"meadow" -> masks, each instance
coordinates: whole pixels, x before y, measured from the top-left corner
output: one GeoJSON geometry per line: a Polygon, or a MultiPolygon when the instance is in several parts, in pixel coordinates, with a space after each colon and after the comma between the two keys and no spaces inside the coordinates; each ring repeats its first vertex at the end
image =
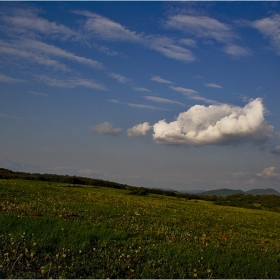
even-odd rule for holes
{"type": "Polygon", "coordinates": [[[1,179],[0,187],[0,278],[149,278],[221,278],[280,278],[280,213],[216,205],[209,201],[196,200],[152,194],[144,195],[132,195],[128,190],[23,180],[1,179]]]}

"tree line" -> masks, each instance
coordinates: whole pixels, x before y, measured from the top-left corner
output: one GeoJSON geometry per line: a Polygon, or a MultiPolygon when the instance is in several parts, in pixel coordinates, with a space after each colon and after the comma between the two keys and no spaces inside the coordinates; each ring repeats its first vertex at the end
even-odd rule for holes
{"type": "Polygon", "coordinates": [[[217,205],[229,206],[263,210],[275,211],[280,213],[280,196],[274,195],[263,195],[241,194],[227,195],[229,196],[224,197],[213,195],[204,195],[184,193],[175,191],[150,188],[139,187],[98,179],[76,176],[49,174],[19,172],[15,172],[4,168],[0,168],[0,179],[20,179],[41,181],[59,183],[64,183],[72,185],[82,185],[98,187],[103,187],[119,189],[128,190],[130,195],[135,195],[144,196],[149,194],[153,194],[169,196],[191,200],[203,200],[210,201],[217,205]]]}

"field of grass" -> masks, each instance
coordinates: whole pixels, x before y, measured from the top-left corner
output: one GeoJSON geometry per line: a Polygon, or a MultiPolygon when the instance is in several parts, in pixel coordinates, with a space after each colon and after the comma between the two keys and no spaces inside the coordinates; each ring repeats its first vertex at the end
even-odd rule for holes
{"type": "Polygon", "coordinates": [[[171,278],[280,278],[280,214],[276,213],[214,205],[210,202],[190,200],[174,197],[151,195],[142,196],[132,195],[126,190],[80,186],[68,186],[64,184],[18,180],[0,180],[0,278],[171,278]]]}

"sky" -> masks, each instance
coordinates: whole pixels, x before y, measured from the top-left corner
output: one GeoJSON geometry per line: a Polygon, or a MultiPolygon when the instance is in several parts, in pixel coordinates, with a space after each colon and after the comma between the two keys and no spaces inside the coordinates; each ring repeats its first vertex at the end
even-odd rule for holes
{"type": "Polygon", "coordinates": [[[66,174],[107,180],[130,185],[184,191],[226,188],[247,190],[257,188],[273,188],[280,191],[280,2],[104,2],[0,2],[0,167],[32,173],[66,174]]]}

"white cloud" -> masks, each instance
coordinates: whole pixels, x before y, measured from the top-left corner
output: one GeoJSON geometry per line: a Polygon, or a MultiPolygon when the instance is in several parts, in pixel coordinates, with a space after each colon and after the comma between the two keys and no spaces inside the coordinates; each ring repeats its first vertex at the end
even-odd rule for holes
{"type": "Polygon", "coordinates": [[[213,100],[203,97],[202,97],[198,95],[189,95],[188,98],[193,100],[197,100],[210,104],[221,104],[220,102],[213,100]]]}
{"type": "Polygon", "coordinates": [[[126,103],[125,104],[131,107],[144,109],[157,110],[167,110],[169,109],[164,109],[159,107],[147,105],[142,104],[126,103]]]}
{"type": "Polygon", "coordinates": [[[191,89],[179,87],[176,87],[170,86],[171,89],[181,93],[189,95],[190,94],[195,94],[199,92],[196,91],[191,89]]]}
{"type": "Polygon", "coordinates": [[[0,74],[0,82],[13,83],[22,82],[26,82],[23,80],[9,77],[5,75],[0,74]]]}
{"type": "Polygon", "coordinates": [[[257,177],[264,179],[280,179],[280,174],[274,171],[277,169],[274,167],[269,167],[265,168],[262,172],[256,174],[257,177]]]}
{"type": "Polygon", "coordinates": [[[115,136],[122,131],[122,129],[117,127],[113,127],[113,125],[112,124],[108,122],[104,122],[104,123],[89,127],[88,130],[91,131],[96,131],[98,134],[109,135],[115,136]]]}
{"type": "MultiPolygon", "coordinates": [[[[213,39],[220,43],[227,44],[222,50],[227,54],[234,58],[239,58],[248,56],[252,55],[250,49],[242,47],[232,43],[234,39],[238,38],[238,36],[233,30],[230,25],[221,22],[216,19],[205,16],[198,16],[184,15],[180,15],[171,16],[166,22],[166,27],[183,31],[185,33],[191,34],[196,37],[204,39],[203,44],[213,44],[213,42],[208,40],[213,39]]],[[[195,46],[195,41],[193,42],[189,39],[184,39],[187,41],[180,41],[190,46],[195,46]]]]}
{"type": "Polygon", "coordinates": [[[88,17],[85,24],[85,28],[90,32],[91,32],[99,37],[106,40],[117,41],[126,41],[137,42],[141,40],[141,35],[139,35],[135,32],[131,31],[125,27],[120,24],[109,19],[94,13],[92,13],[85,11],[80,11],[75,13],[88,17]]]}
{"type": "Polygon", "coordinates": [[[270,137],[274,127],[268,124],[264,117],[265,109],[260,98],[251,101],[244,107],[234,106],[225,104],[205,106],[200,105],[196,105],[192,107],[187,111],[179,114],[175,121],[168,123],[164,120],[162,120],[153,125],[154,135],[153,133],[153,138],[156,143],[163,144],[185,144],[192,145],[225,144],[236,141],[251,141],[256,142],[265,140],[270,137]]]}
{"type": "Polygon", "coordinates": [[[280,155],[280,146],[276,146],[271,152],[272,153],[278,155],[280,155]]]}
{"type": "Polygon", "coordinates": [[[276,173],[276,167],[271,166],[273,167],[268,167],[264,168],[264,170],[258,173],[253,173],[243,172],[243,171],[233,174],[236,177],[241,179],[245,179],[247,184],[253,184],[259,182],[263,180],[268,180],[272,182],[274,181],[280,180],[280,175],[277,171],[276,173]]]}
{"type": "Polygon", "coordinates": [[[61,58],[65,58],[73,61],[99,69],[103,68],[103,67],[102,63],[96,61],[91,59],[75,55],[69,52],[63,50],[55,46],[44,43],[39,41],[31,40],[24,40],[26,41],[22,41],[18,44],[20,48],[24,48],[27,50],[29,49],[38,53],[43,53],[61,58]]]}
{"type": "Polygon", "coordinates": [[[130,30],[126,27],[118,23],[97,14],[85,11],[79,11],[75,13],[88,17],[84,26],[87,31],[100,39],[110,41],[118,41],[134,43],[138,43],[147,48],[155,50],[159,52],[166,57],[186,62],[194,61],[195,57],[191,51],[182,47],[178,45],[170,38],[153,35],[146,35],[142,33],[141,34],[130,30]]]}
{"type": "Polygon", "coordinates": [[[133,87],[134,90],[142,92],[152,92],[150,90],[145,88],[139,87],[133,87]]]}
{"type": "Polygon", "coordinates": [[[127,129],[127,135],[130,137],[145,136],[148,130],[149,130],[153,127],[147,122],[142,123],[144,124],[140,124],[135,126],[130,129],[127,129]]]}
{"type": "Polygon", "coordinates": [[[109,102],[117,104],[124,104],[124,103],[118,100],[114,99],[107,100],[109,101],[109,102]]]}
{"type": "Polygon", "coordinates": [[[96,81],[80,78],[72,78],[65,80],[60,80],[52,78],[50,78],[44,75],[42,75],[38,78],[42,81],[51,86],[69,88],[74,88],[78,86],[81,86],[94,89],[106,91],[107,89],[104,85],[94,82],[96,81]]]}
{"type": "Polygon", "coordinates": [[[167,84],[173,83],[171,81],[164,79],[159,76],[155,76],[151,78],[151,80],[159,83],[169,83],[167,84]]]}
{"type": "Polygon", "coordinates": [[[186,33],[190,33],[197,37],[206,38],[212,38],[220,42],[226,42],[235,37],[229,25],[222,23],[215,19],[205,16],[178,15],[170,17],[166,22],[166,27],[181,30],[186,33]]]}
{"type": "Polygon", "coordinates": [[[154,102],[162,103],[177,104],[183,106],[184,106],[184,104],[180,102],[175,101],[163,98],[151,96],[142,96],[146,99],[154,102]]]}
{"type": "Polygon", "coordinates": [[[123,76],[119,74],[114,73],[110,73],[110,76],[117,80],[118,82],[122,83],[126,83],[130,80],[128,79],[123,76]]]}
{"type": "Polygon", "coordinates": [[[195,60],[197,60],[196,59],[193,53],[189,50],[175,44],[175,43],[172,39],[165,37],[160,37],[150,36],[149,41],[148,39],[148,44],[150,48],[158,51],[163,55],[170,58],[181,61],[186,62],[191,62],[195,60]]]}
{"type": "Polygon", "coordinates": [[[41,55],[30,51],[23,50],[20,48],[20,44],[12,43],[8,43],[1,41],[0,42],[0,54],[2,54],[2,58],[6,55],[10,56],[10,61],[12,61],[18,59],[24,59],[29,61],[32,63],[34,63],[50,67],[52,67],[55,69],[65,71],[70,71],[64,64],[57,61],[41,55]]]}
{"type": "Polygon", "coordinates": [[[181,42],[181,43],[188,46],[193,47],[197,46],[196,45],[196,41],[192,39],[183,39],[179,41],[181,42]]]}
{"type": "Polygon", "coordinates": [[[75,55],[59,48],[36,40],[21,40],[8,43],[6,42],[0,41],[0,52],[4,55],[9,55],[12,60],[20,58],[21,59],[25,59],[31,62],[47,66],[51,66],[57,69],[65,71],[71,71],[64,64],[53,59],[50,57],[57,57],[60,59],[65,59],[69,60],[98,69],[104,68],[103,67],[102,63],[96,61],[91,59],[75,55]]]}
{"type": "Polygon", "coordinates": [[[255,28],[266,37],[270,40],[278,56],[279,54],[280,56],[280,15],[278,14],[273,15],[273,16],[252,22],[251,26],[255,28]]]}
{"type": "Polygon", "coordinates": [[[237,58],[249,56],[251,55],[251,51],[249,49],[239,46],[235,44],[229,44],[223,48],[223,51],[228,54],[235,58],[237,58]]]}
{"type": "Polygon", "coordinates": [[[109,102],[117,104],[121,104],[126,105],[130,107],[143,109],[156,110],[170,110],[168,109],[164,109],[160,107],[153,106],[141,104],[129,103],[119,101],[119,100],[112,99],[107,101],[109,101],[109,102]]]}
{"type": "Polygon", "coordinates": [[[4,30],[8,33],[15,33],[29,37],[40,36],[45,35],[50,36],[54,38],[62,40],[70,39],[74,39],[76,40],[81,38],[80,34],[61,24],[55,23],[56,22],[51,22],[43,18],[39,17],[34,9],[33,10],[26,8],[28,9],[17,9],[8,11],[6,14],[2,13],[1,15],[1,19],[6,25],[4,30]]]}
{"type": "Polygon", "coordinates": [[[217,88],[221,88],[223,87],[219,85],[214,83],[208,83],[204,85],[207,87],[217,88]]]}
{"type": "Polygon", "coordinates": [[[220,104],[219,102],[203,97],[199,96],[197,91],[191,89],[179,87],[176,87],[170,86],[170,90],[171,89],[178,92],[182,93],[188,98],[193,100],[197,100],[202,101],[206,103],[213,104],[220,104]]]}

